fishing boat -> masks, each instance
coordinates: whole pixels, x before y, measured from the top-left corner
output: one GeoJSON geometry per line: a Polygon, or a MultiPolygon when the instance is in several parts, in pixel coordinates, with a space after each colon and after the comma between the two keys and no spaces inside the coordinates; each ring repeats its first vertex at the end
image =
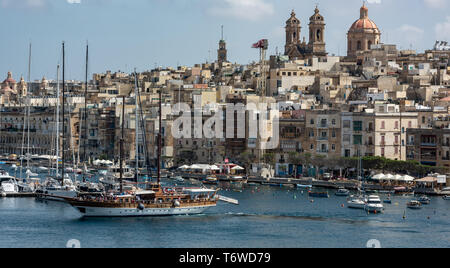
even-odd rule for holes
{"type": "Polygon", "coordinates": [[[367,198],[364,209],[369,213],[381,213],[384,211],[384,207],[379,196],[375,195],[371,195],[367,197],[367,198]]]}
{"type": "Polygon", "coordinates": [[[415,200],[413,200],[407,203],[407,208],[412,209],[414,209],[419,210],[417,209],[422,209],[422,205],[419,201],[415,200]]]}
{"type": "Polygon", "coordinates": [[[311,192],[311,191],[308,193],[310,197],[323,198],[329,198],[329,196],[328,192],[311,192]]]}
{"type": "Polygon", "coordinates": [[[416,200],[418,201],[423,205],[427,205],[431,203],[431,199],[428,197],[424,195],[425,196],[422,196],[416,200]]]}
{"type": "Polygon", "coordinates": [[[337,196],[349,196],[350,192],[350,191],[344,188],[340,188],[335,194],[337,196]]]}

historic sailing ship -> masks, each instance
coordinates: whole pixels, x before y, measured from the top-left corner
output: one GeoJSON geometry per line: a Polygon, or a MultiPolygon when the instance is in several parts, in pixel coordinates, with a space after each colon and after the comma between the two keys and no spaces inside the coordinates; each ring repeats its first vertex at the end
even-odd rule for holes
{"type": "Polygon", "coordinates": [[[132,217],[155,216],[186,215],[202,213],[209,208],[216,206],[219,198],[217,194],[217,190],[202,188],[188,188],[162,187],[161,182],[161,159],[162,137],[162,93],[160,90],[159,97],[159,122],[158,145],[157,182],[147,183],[145,190],[140,190],[130,191],[126,193],[123,192],[123,163],[124,123],[125,97],[123,97],[122,124],[122,137],[120,143],[120,189],[119,193],[105,194],[101,196],[83,196],[75,198],[65,198],[66,201],[74,207],[85,217],[132,217]]]}

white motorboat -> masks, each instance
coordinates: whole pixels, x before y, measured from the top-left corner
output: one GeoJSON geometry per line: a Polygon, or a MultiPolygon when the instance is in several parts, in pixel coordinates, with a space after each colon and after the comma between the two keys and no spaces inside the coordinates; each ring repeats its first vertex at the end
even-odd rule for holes
{"type": "Polygon", "coordinates": [[[429,197],[425,196],[422,196],[416,200],[418,201],[423,205],[427,205],[431,203],[431,199],[429,197]]]}
{"type": "Polygon", "coordinates": [[[313,185],[309,185],[297,184],[296,187],[300,189],[312,189],[313,187],[313,185]]]}
{"type": "Polygon", "coordinates": [[[12,193],[18,193],[19,191],[18,183],[16,179],[16,178],[13,177],[9,175],[9,173],[3,170],[0,170],[0,191],[3,195],[4,192],[5,194],[12,193]]]}
{"type": "Polygon", "coordinates": [[[407,203],[407,208],[412,209],[417,209],[415,210],[422,209],[422,203],[420,203],[420,202],[416,200],[413,200],[407,203]]]}
{"type": "Polygon", "coordinates": [[[384,207],[381,200],[379,196],[375,195],[372,195],[367,197],[365,207],[364,209],[369,213],[381,213],[384,211],[384,207]]]}
{"type": "Polygon", "coordinates": [[[13,179],[6,181],[6,180],[1,182],[0,187],[0,193],[10,194],[19,193],[19,188],[16,180],[14,179],[13,179]]]}
{"type": "Polygon", "coordinates": [[[349,196],[350,192],[350,191],[344,188],[340,188],[335,194],[337,196],[349,196]]]}
{"type": "Polygon", "coordinates": [[[173,181],[174,180],[179,183],[182,183],[186,180],[180,176],[175,176],[177,177],[173,177],[173,181]]]}
{"type": "Polygon", "coordinates": [[[351,198],[348,200],[347,205],[348,208],[357,209],[365,209],[365,205],[366,205],[365,199],[361,196],[355,196],[351,198]]]}
{"type": "Polygon", "coordinates": [[[450,196],[447,196],[447,195],[442,198],[445,200],[450,200],[450,196]]]}

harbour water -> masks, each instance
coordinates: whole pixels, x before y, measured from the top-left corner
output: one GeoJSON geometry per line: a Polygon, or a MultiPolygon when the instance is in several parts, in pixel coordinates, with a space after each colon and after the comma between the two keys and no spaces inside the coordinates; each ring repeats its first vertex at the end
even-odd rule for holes
{"type": "Polygon", "coordinates": [[[0,247],[66,247],[68,241],[75,239],[80,242],[81,247],[150,247],[175,248],[232,247],[236,248],[259,247],[265,248],[306,247],[322,248],[327,247],[352,247],[361,248],[366,247],[368,240],[377,239],[383,247],[450,247],[450,203],[440,198],[432,198],[430,205],[426,205],[422,210],[407,210],[405,204],[413,198],[394,196],[391,204],[385,204],[386,210],[384,214],[368,215],[363,210],[353,210],[341,206],[346,204],[346,197],[334,197],[334,192],[330,191],[330,199],[315,198],[312,202],[306,191],[266,186],[251,187],[247,186],[240,191],[230,189],[221,191],[223,195],[238,199],[240,206],[222,203],[201,215],[191,216],[140,218],[82,219],[77,211],[68,205],[54,202],[41,202],[31,198],[16,199],[12,198],[0,198],[0,247]]]}

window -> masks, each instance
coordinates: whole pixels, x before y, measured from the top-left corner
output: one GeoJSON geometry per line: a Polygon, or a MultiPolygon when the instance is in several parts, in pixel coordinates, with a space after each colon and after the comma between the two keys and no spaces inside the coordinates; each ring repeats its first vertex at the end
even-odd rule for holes
{"type": "Polygon", "coordinates": [[[354,145],[361,145],[362,143],[362,135],[354,135],[354,145]]]}
{"type": "Polygon", "coordinates": [[[311,125],[314,125],[315,123],[314,119],[311,119],[310,122],[311,125]]]}
{"type": "Polygon", "coordinates": [[[357,50],[361,50],[362,48],[361,41],[358,41],[357,44],[357,50]]]}
{"type": "Polygon", "coordinates": [[[335,151],[336,149],[336,148],[335,144],[332,144],[332,150],[335,151]]]}
{"type": "Polygon", "coordinates": [[[410,120],[408,123],[408,128],[412,128],[412,122],[410,120]]]}
{"type": "Polygon", "coordinates": [[[351,122],[350,120],[345,120],[343,124],[343,127],[346,128],[350,128],[351,122]]]}
{"type": "Polygon", "coordinates": [[[343,137],[343,141],[346,142],[350,142],[351,138],[351,136],[347,134],[344,134],[343,137]]]}
{"type": "Polygon", "coordinates": [[[362,128],[363,123],[362,125],[363,122],[361,121],[354,121],[354,131],[362,131],[363,126],[362,128]]]}
{"type": "Polygon", "coordinates": [[[399,122],[397,121],[395,121],[395,129],[399,129],[399,122]]]}
{"type": "Polygon", "coordinates": [[[381,129],[385,129],[385,121],[382,121],[381,124],[381,129]]]}
{"type": "Polygon", "coordinates": [[[384,157],[385,155],[385,148],[381,148],[381,156],[384,157]]]}

